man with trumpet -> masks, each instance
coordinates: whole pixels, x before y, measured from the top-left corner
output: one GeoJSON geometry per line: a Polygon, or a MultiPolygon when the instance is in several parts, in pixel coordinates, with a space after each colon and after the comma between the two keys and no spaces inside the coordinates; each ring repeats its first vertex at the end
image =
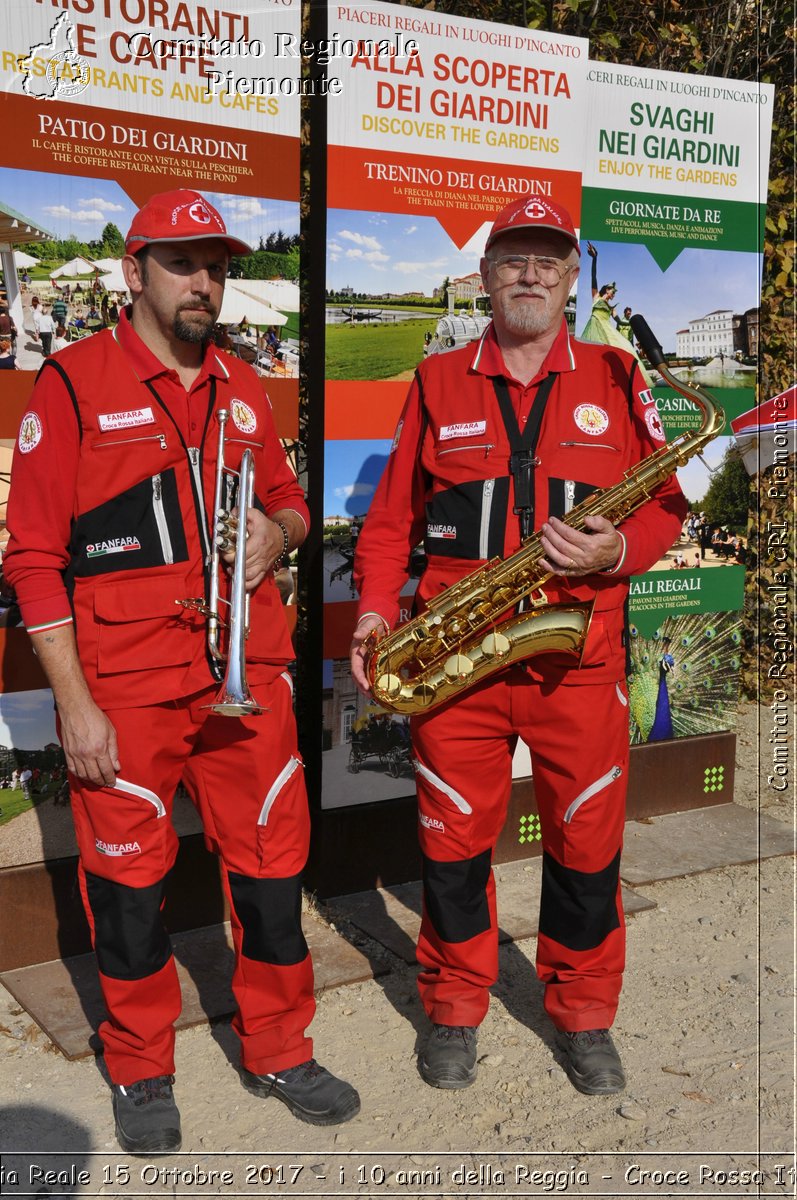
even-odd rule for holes
{"type": "Polygon", "coordinates": [[[413,661],[418,676],[402,677],[401,662],[384,666],[385,698],[408,695],[417,786],[425,900],[418,947],[420,997],[433,1027],[418,1060],[424,1081],[439,1088],[465,1088],[476,1079],[477,1033],[497,977],[498,933],[491,855],[505,819],[510,792],[512,755],[519,737],[530,747],[543,850],[537,969],[569,1077],[584,1094],[611,1094],[625,1087],[623,1067],[609,1031],[617,1010],[624,964],[624,933],[619,874],[629,750],[624,634],[629,575],[648,569],[676,539],[687,507],[673,477],[616,528],[604,515],[588,514],[580,529],[565,516],[597,489],[610,489],[665,440],[656,408],[630,352],[575,341],[569,334],[563,313],[579,272],[580,246],[569,213],[547,198],[525,197],[497,214],[486,243],[480,271],[494,319],[477,344],[422,361],[408,394],[385,471],[360,534],[354,568],[361,606],[351,649],[352,674],[362,692],[370,692],[369,657],[396,620],[410,552],[423,538],[428,564],[417,590],[416,611],[436,603],[426,640],[413,661]],[[464,583],[462,612],[445,610],[445,593],[487,560],[508,560],[536,530],[542,587],[533,589],[531,604],[572,606],[594,607],[580,660],[550,649],[500,668],[501,624],[477,648],[494,671],[456,693],[473,666],[467,650],[454,651],[436,676],[423,670],[435,638],[451,639],[482,610],[512,608],[499,583],[474,596],[464,583]],[[440,707],[423,708],[441,691],[440,707]]]}
{"type": "Polygon", "coordinates": [[[43,366],[22,424],[13,467],[5,574],[15,586],[26,626],[55,696],[59,735],[66,755],[80,859],[79,878],[108,1012],[100,1031],[112,1088],[117,1137],[124,1151],[146,1155],[180,1149],[180,1120],[174,1097],[174,1023],[182,1007],[175,963],[160,910],[179,843],[171,823],[172,798],[182,779],[201,817],[208,845],[220,855],[236,953],[233,980],[244,1085],[258,1095],[279,1098],[301,1119],[322,1125],[347,1120],[360,1109],[357,1091],[315,1063],[306,1030],[314,1013],[312,964],[301,928],[301,876],[308,849],[309,819],[287,667],[293,655],[273,571],[306,536],[308,516],[303,495],[277,437],[267,396],[251,368],[215,350],[210,336],[219,313],[230,255],[250,253],[201,194],[182,189],[154,196],[134,215],[122,265],[132,302],[115,328],[68,348],[43,366]],[[217,496],[224,510],[239,505],[238,521],[227,519],[224,557],[239,595],[227,607],[228,581],[211,577],[217,496]],[[245,464],[250,496],[235,497],[235,479],[245,464]],[[223,625],[231,626],[226,669],[223,625]]]}

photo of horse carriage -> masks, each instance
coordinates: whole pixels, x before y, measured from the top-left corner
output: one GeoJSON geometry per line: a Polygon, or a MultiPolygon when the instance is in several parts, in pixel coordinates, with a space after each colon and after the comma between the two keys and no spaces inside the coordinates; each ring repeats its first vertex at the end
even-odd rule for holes
{"type": "Polygon", "coordinates": [[[359,772],[363,763],[369,759],[376,760],[380,769],[390,774],[396,780],[405,768],[411,769],[411,758],[409,724],[406,718],[396,721],[386,714],[380,713],[361,718],[351,729],[348,771],[354,774],[359,772]]]}

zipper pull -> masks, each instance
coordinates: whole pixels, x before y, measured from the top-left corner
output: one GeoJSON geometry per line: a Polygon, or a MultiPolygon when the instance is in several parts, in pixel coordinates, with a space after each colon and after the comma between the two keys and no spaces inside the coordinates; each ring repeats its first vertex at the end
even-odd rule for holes
{"type": "Polygon", "coordinates": [[[571,480],[565,480],[565,513],[569,513],[573,508],[575,497],[575,481],[571,480]]]}
{"type": "Polygon", "coordinates": [[[161,450],[165,451],[167,448],[166,438],[164,434],[159,434],[158,437],[160,444],[161,450]]]}

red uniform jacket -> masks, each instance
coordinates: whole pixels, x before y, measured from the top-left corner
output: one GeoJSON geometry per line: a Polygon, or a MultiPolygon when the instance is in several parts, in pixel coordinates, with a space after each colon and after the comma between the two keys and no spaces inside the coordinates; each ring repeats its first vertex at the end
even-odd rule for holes
{"type": "MultiPolygon", "coordinates": [[[[162,398],[175,395],[175,385],[125,321],[117,336],[106,331],[63,351],[42,368],[20,434],[13,465],[8,517],[10,538],[4,562],[6,577],[15,586],[26,626],[33,632],[74,620],[80,662],[94,699],[103,707],[132,707],[192,694],[215,680],[206,651],[206,619],[180,606],[180,599],[206,597],[209,553],[208,514],[214,498],[218,432],[216,410],[229,409],[225,465],[236,469],[246,446],[254,449],[256,505],[269,514],[288,508],[309,521],[303,495],[275,432],[269,402],[252,370],[240,361],[208,349],[199,382],[191,392],[193,420],[176,418],[162,398]]],[[[251,678],[267,678],[294,656],[276,585],[269,576],[252,595],[247,661],[255,666],[251,678]]]]}
{"type": "MultiPolygon", "coordinates": [[[[419,367],[402,412],[387,465],[359,538],[355,562],[355,581],[361,596],[360,613],[377,612],[391,625],[397,620],[399,592],[406,581],[410,550],[423,539],[429,563],[417,589],[417,607],[496,554],[505,557],[520,547],[520,533],[509,466],[510,446],[493,384],[493,377],[505,376],[522,426],[536,394],[536,384],[553,371],[557,374],[539,430],[534,475],[534,529],[552,515],[561,517],[596,489],[611,486],[644,457],[661,447],[664,437],[653,399],[632,356],[614,348],[571,340],[564,323],[536,379],[525,389],[510,378],[491,326],[477,345],[426,359],[419,367]]],[[[536,656],[528,666],[537,675],[565,672],[568,682],[597,682],[624,677],[624,608],[630,575],[649,569],[677,538],[687,505],[675,478],[658,488],[652,499],[618,526],[625,545],[615,570],[569,582],[558,576],[543,585],[550,603],[595,600],[595,609],[580,671],[569,657],[550,654],[536,656]]]]}

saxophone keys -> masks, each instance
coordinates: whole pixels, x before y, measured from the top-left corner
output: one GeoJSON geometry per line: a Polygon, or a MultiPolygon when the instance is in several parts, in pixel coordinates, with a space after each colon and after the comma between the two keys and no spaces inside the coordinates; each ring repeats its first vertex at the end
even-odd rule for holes
{"type": "Polygon", "coordinates": [[[483,640],[481,644],[481,648],[486,658],[499,660],[505,657],[509,652],[511,648],[511,642],[505,635],[499,632],[491,632],[483,640]]]}
{"type": "Polygon", "coordinates": [[[377,691],[390,700],[396,700],[401,693],[402,685],[402,680],[394,674],[386,673],[378,678],[375,685],[377,691]]]}
{"type": "Polygon", "coordinates": [[[461,654],[454,654],[446,660],[443,670],[448,680],[452,682],[463,681],[468,677],[473,670],[473,663],[469,657],[461,654]]]}
{"type": "Polygon", "coordinates": [[[412,689],[412,700],[416,711],[428,706],[433,702],[437,691],[437,687],[431,683],[421,682],[412,689]]]}

